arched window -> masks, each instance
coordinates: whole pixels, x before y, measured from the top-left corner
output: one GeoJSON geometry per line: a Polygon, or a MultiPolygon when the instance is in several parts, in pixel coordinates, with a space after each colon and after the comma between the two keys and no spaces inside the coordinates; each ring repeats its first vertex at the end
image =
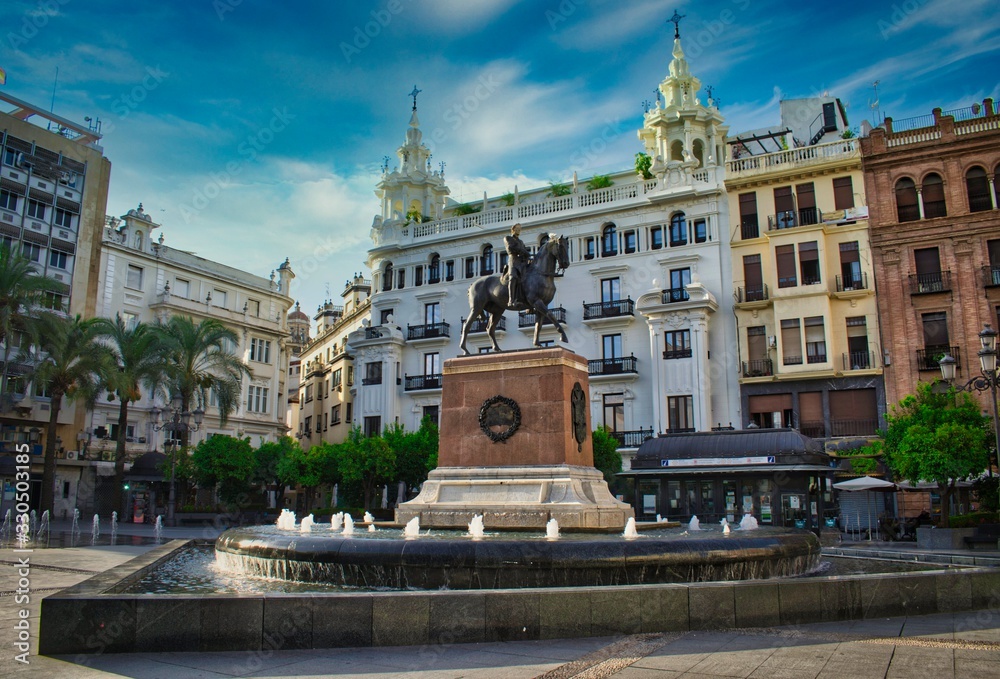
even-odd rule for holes
{"type": "Polygon", "coordinates": [[[615,223],[606,225],[602,231],[602,257],[615,256],[618,251],[617,233],[615,223]]]}
{"type": "Polygon", "coordinates": [[[483,247],[481,259],[480,271],[481,275],[491,275],[494,271],[494,266],[493,245],[488,244],[483,247]]]}
{"type": "Polygon", "coordinates": [[[393,288],[393,266],[391,262],[389,262],[384,266],[383,273],[383,280],[382,291],[391,291],[393,288]]]}
{"type": "Polygon", "coordinates": [[[974,212],[990,210],[993,206],[991,202],[989,181],[985,170],[980,167],[974,167],[969,169],[966,175],[966,185],[970,212],[974,212]]]}
{"type": "Polygon", "coordinates": [[[671,143],[670,152],[670,160],[684,161],[683,152],[683,142],[679,140],[675,140],[675,141],[671,143]]]}
{"type": "Polygon", "coordinates": [[[693,154],[694,158],[698,161],[698,167],[705,167],[704,156],[704,143],[699,139],[695,139],[693,143],[693,154]]]}
{"type": "Polygon", "coordinates": [[[919,212],[918,201],[915,184],[912,179],[903,177],[896,182],[895,189],[898,222],[902,222],[915,221],[919,219],[919,212]]]}
{"type": "Polygon", "coordinates": [[[440,282],[441,271],[439,254],[433,254],[431,258],[428,274],[428,282],[432,284],[440,282]]]}
{"type": "Polygon", "coordinates": [[[943,217],[947,215],[944,191],[942,178],[937,173],[931,173],[924,178],[922,186],[922,192],[924,211],[924,217],[928,219],[938,217],[943,217]]]}
{"type": "Polygon", "coordinates": [[[669,243],[671,247],[686,245],[688,241],[686,218],[685,212],[676,212],[671,216],[670,221],[669,243]]]}

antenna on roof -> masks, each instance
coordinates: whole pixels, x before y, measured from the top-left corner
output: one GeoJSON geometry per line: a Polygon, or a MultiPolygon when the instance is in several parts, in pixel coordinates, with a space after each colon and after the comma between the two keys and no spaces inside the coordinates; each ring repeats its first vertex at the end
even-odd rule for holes
{"type": "Polygon", "coordinates": [[[879,103],[878,87],[880,83],[880,80],[875,80],[872,85],[874,92],[874,100],[869,100],[868,104],[873,113],[873,121],[876,125],[881,124],[880,101],[879,103]]]}
{"type": "MultiPolygon", "coordinates": [[[[59,69],[57,65],[56,69],[53,86],[50,107],[50,113],[54,113],[54,105],[58,76],[59,69]]],[[[47,126],[47,130],[51,130],[51,122],[50,120],[47,126]]]]}

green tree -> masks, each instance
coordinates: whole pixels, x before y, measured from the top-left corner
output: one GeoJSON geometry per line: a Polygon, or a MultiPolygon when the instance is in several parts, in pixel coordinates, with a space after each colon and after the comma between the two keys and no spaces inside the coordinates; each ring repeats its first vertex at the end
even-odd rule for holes
{"type": "MultiPolygon", "coordinates": [[[[236,333],[215,319],[203,319],[197,323],[190,317],[174,316],[165,324],[159,327],[167,347],[167,354],[171,365],[168,375],[168,382],[170,393],[181,396],[182,410],[187,413],[197,407],[204,409],[208,402],[208,392],[212,391],[216,397],[221,425],[225,424],[230,414],[237,409],[242,392],[242,381],[244,377],[252,377],[252,370],[233,352],[238,340],[236,333]]],[[[190,433],[182,429],[180,438],[182,447],[188,446],[190,433]]]]}
{"type": "Polygon", "coordinates": [[[216,434],[202,441],[196,446],[191,456],[196,479],[200,485],[215,486],[218,490],[219,497],[226,505],[235,508],[245,499],[250,488],[250,482],[256,467],[256,459],[249,438],[240,439],[229,436],[216,434]]]}
{"type": "Polygon", "coordinates": [[[97,319],[94,324],[95,333],[108,349],[113,363],[110,370],[102,377],[103,387],[120,401],[115,456],[115,484],[114,507],[121,509],[126,455],[126,433],[130,403],[141,400],[143,387],[152,395],[163,388],[169,366],[162,335],[149,325],[141,323],[127,324],[119,314],[115,319],[97,319]]]}
{"type": "Polygon", "coordinates": [[[601,471],[607,483],[611,486],[616,480],[616,474],[622,471],[622,459],[618,451],[618,441],[612,436],[607,428],[602,426],[592,433],[594,466],[601,471]]]}
{"type": "Polygon", "coordinates": [[[336,445],[321,443],[304,450],[297,444],[286,449],[286,453],[277,466],[278,479],[285,485],[300,486],[309,491],[324,483],[335,483],[337,478],[336,445]]]}
{"type": "Polygon", "coordinates": [[[907,396],[892,408],[892,413],[886,416],[888,427],[871,450],[883,450],[887,464],[897,477],[915,483],[919,481],[932,481],[937,483],[942,505],[941,525],[948,526],[950,498],[956,482],[979,474],[987,467],[989,428],[987,420],[981,413],[979,404],[969,394],[951,389],[946,393],[934,393],[931,383],[920,383],[915,394],[907,396]]]}
{"type": "Polygon", "coordinates": [[[107,373],[111,365],[109,353],[96,339],[94,320],[82,321],[79,315],[70,320],[50,314],[39,318],[32,336],[32,348],[22,348],[21,354],[31,366],[30,378],[36,388],[44,389],[50,397],[49,419],[45,444],[41,504],[41,510],[53,510],[56,463],[56,433],[59,415],[64,401],[82,401],[92,405],[99,391],[100,376],[107,373]]]}
{"type": "Polygon", "coordinates": [[[278,488],[276,498],[278,506],[283,506],[282,501],[285,484],[281,480],[280,468],[284,460],[295,453],[296,449],[301,450],[299,443],[293,438],[285,436],[280,438],[275,442],[264,442],[255,450],[255,469],[252,479],[253,483],[260,485],[265,492],[269,484],[276,484],[278,488]]]}
{"type": "Polygon", "coordinates": [[[341,478],[348,484],[355,483],[360,484],[363,490],[364,506],[366,510],[370,509],[376,488],[392,480],[396,470],[396,454],[383,436],[365,437],[359,428],[354,427],[345,441],[337,446],[337,467],[341,478]]]}

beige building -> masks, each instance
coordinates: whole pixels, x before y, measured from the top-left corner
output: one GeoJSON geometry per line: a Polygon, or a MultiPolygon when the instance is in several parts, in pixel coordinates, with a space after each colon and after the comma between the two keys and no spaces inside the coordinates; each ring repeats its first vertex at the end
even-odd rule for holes
{"type": "MultiPolygon", "coordinates": [[[[735,307],[741,366],[741,399],[747,427],[793,427],[814,438],[874,435],[884,411],[883,368],[864,185],[858,141],[850,138],[755,155],[744,141],[739,156],[727,162],[726,184],[733,222],[731,244],[735,307]]],[[[783,145],[794,146],[791,137],[783,145]]]]}
{"type": "Polygon", "coordinates": [[[347,351],[347,337],[370,318],[371,281],[356,274],[346,285],[341,295],[343,304],[338,305],[328,302],[320,306],[314,318],[316,322],[316,335],[301,350],[297,407],[292,406],[292,430],[305,450],[319,443],[338,443],[343,441],[352,427],[353,413],[354,359],[347,351]]]}

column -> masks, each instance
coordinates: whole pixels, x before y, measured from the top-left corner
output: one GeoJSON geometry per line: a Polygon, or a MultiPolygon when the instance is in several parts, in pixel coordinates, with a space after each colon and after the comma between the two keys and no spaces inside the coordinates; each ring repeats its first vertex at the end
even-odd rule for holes
{"type": "Polygon", "coordinates": [[[921,220],[925,219],[924,206],[922,196],[922,188],[918,187],[916,189],[918,200],[919,219],[921,220]]]}
{"type": "Polygon", "coordinates": [[[990,196],[992,209],[997,209],[997,193],[996,186],[995,182],[996,178],[994,174],[989,174],[988,177],[989,194],[990,196]]]}
{"type": "Polygon", "coordinates": [[[654,434],[665,431],[666,427],[666,418],[665,414],[666,400],[664,396],[664,378],[663,374],[664,364],[662,357],[662,345],[659,340],[663,332],[662,320],[647,319],[650,337],[650,353],[652,384],[651,401],[654,405],[653,410],[653,424],[654,434]]]}
{"type": "Polygon", "coordinates": [[[695,430],[700,431],[708,431],[711,427],[711,390],[708,366],[706,365],[708,348],[706,335],[707,327],[707,319],[704,313],[692,312],[691,321],[691,342],[693,362],[693,383],[694,391],[692,395],[695,400],[695,430]]]}

